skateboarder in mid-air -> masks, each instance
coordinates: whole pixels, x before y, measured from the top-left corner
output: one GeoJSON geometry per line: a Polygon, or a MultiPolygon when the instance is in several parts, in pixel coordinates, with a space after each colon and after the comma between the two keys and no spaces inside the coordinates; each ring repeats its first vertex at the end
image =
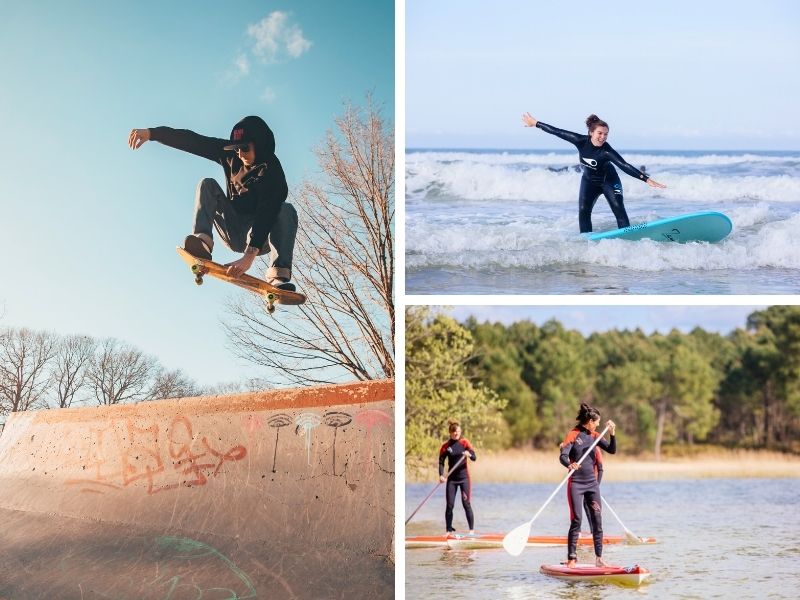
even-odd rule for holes
{"type": "Polygon", "coordinates": [[[213,231],[215,227],[224,244],[235,252],[243,253],[242,257],[228,265],[228,275],[238,277],[251,267],[257,256],[270,252],[270,266],[265,275],[268,283],[283,290],[294,291],[296,287],[290,282],[293,249],[297,228],[297,214],[293,206],[287,203],[288,187],[281,164],[275,153],[274,133],[259,116],[247,116],[234,126],[229,140],[203,136],[188,130],[180,130],[164,127],[131,130],[128,143],[134,151],[147,141],[153,141],[206,158],[221,165],[225,173],[227,192],[223,190],[214,178],[203,178],[196,189],[193,231],[185,240],[184,248],[196,257],[210,260],[214,244],[213,231]]]}

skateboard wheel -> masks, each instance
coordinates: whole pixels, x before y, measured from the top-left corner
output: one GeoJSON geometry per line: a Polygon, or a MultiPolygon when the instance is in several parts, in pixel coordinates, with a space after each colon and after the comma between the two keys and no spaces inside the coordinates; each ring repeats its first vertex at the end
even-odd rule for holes
{"type": "Polygon", "coordinates": [[[191,267],[191,271],[196,274],[198,274],[200,271],[202,267],[201,266],[197,264],[193,264],[191,267]]]}
{"type": "Polygon", "coordinates": [[[273,305],[268,305],[267,307],[267,311],[269,314],[273,314],[275,310],[275,306],[273,305]]]}
{"type": "Polygon", "coordinates": [[[195,282],[198,286],[203,284],[203,280],[202,276],[199,276],[199,275],[195,277],[195,282]]]}
{"type": "Polygon", "coordinates": [[[272,303],[273,302],[277,299],[277,296],[273,293],[268,293],[266,297],[268,301],[268,302],[272,303]]]}

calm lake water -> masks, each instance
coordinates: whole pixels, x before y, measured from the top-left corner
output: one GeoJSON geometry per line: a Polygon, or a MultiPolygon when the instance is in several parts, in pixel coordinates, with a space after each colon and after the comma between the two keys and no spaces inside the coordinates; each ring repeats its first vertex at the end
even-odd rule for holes
{"type": "MultiPolygon", "coordinates": [[[[522,600],[552,598],[577,599],[645,597],[655,599],[747,599],[798,598],[800,581],[800,479],[716,479],[602,484],[601,492],[628,528],[639,536],[652,536],[659,541],[654,545],[608,545],[603,550],[608,563],[626,565],[640,564],[653,572],[648,584],[632,589],[605,584],[569,583],[540,575],[538,566],[566,560],[566,548],[528,548],[517,558],[501,550],[457,551],[434,549],[406,550],[406,598],[493,599],[522,600]]],[[[506,532],[530,519],[553,490],[556,484],[475,485],[472,490],[477,532],[506,532]]],[[[440,489],[408,524],[407,535],[444,532],[444,496],[440,489]]],[[[532,535],[567,534],[568,522],[566,498],[562,489],[533,525],[532,535]]],[[[406,488],[406,514],[410,514],[433,486],[410,484],[406,488]]],[[[603,513],[605,534],[624,534],[622,528],[607,509],[603,513]]],[[[457,501],[455,528],[466,531],[463,510],[457,501]]],[[[579,549],[579,562],[593,562],[593,550],[579,549]]],[[[589,531],[584,515],[584,531],[589,531]]]]}

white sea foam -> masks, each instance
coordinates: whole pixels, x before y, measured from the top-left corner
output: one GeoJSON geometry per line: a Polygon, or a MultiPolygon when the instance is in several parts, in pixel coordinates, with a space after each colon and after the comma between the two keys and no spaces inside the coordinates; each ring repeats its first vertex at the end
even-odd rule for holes
{"type": "MultiPolygon", "coordinates": [[[[581,174],[572,171],[555,172],[539,168],[519,169],[506,165],[479,163],[465,161],[452,163],[428,162],[407,167],[406,187],[409,200],[435,201],[442,198],[470,200],[507,200],[537,202],[575,202],[579,190],[581,174]]],[[[686,174],[676,171],[660,171],[658,180],[667,185],[667,189],[656,189],[626,176],[621,176],[626,199],[654,198],[659,197],[681,202],[696,202],[711,203],[742,199],[773,202],[792,202],[800,200],[800,177],[787,174],[763,176],[746,175],[686,174]]]]}
{"type": "MultiPolygon", "coordinates": [[[[407,156],[406,243],[410,281],[423,294],[431,286],[450,285],[462,292],[477,270],[500,289],[561,293],[593,293],[595,284],[606,284],[617,290],[626,290],[634,279],[637,293],[664,293],[664,289],[693,293],[773,293],[777,290],[793,290],[800,280],[800,153],[622,153],[631,165],[644,165],[668,189],[654,189],[620,172],[627,210],[633,224],[701,210],[718,210],[730,216],[735,230],[721,243],[668,244],[650,241],[628,242],[621,240],[588,241],[577,233],[577,201],[581,174],[570,169],[556,170],[548,168],[575,165],[575,152],[447,152],[412,152],[407,156]]],[[[599,197],[592,216],[595,232],[617,227],[605,199],[599,197]]]]}
{"type": "MultiPolygon", "coordinates": [[[[732,269],[747,270],[768,267],[800,269],[800,238],[796,235],[800,222],[800,214],[768,223],[754,231],[735,231],[726,241],[716,244],[699,243],[669,244],[650,241],[629,242],[621,240],[586,241],[574,233],[574,219],[559,219],[546,226],[542,224],[511,223],[499,226],[460,223],[447,227],[422,222],[411,224],[407,236],[408,249],[407,264],[412,269],[435,267],[457,267],[469,269],[506,268],[536,269],[555,266],[590,264],[652,272],[671,271],[732,269]]],[[[742,228],[755,224],[768,217],[768,209],[764,206],[756,206],[741,211],[742,228]]]]}
{"type": "MultiPolygon", "coordinates": [[[[577,151],[549,152],[533,152],[529,153],[501,151],[492,152],[434,151],[413,151],[406,154],[406,165],[414,167],[428,162],[441,163],[463,162],[467,163],[501,165],[537,165],[548,166],[572,164],[578,164],[577,151]]],[[[621,153],[627,162],[634,165],[685,166],[725,166],[730,165],[763,164],[783,165],[800,167],[800,157],[796,154],[757,154],[753,153],[731,154],[662,154],[631,151],[621,153]]]]}

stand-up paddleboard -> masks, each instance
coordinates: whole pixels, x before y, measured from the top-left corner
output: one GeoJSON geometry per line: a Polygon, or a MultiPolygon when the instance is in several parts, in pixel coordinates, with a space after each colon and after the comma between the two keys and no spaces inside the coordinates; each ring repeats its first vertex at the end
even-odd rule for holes
{"type": "Polygon", "coordinates": [[[629,586],[637,586],[644,582],[650,575],[650,571],[637,565],[631,567],[613,566],[600,567],[590,564],[578,564],[574,567],[569,568],[561,564],[556,565],[541,565],[540,572],[545,575],[567,581],[585,581],[601,583],[611,583],[629,586]]]}
{"type": "Polygon", "coordinates": [[[586,234],[588,239],[594,241],[606,239],[621,239],[635,241],[645,239],[651,239],[656,241],[683,242],[703,241],[708,242],[717,242],[725,238],[732,230],[732,222],[727,216],[719,212],[711,211],[706,211],[668,218],[609,231],[586,234]]]}
{"type": "MultiPolygon", "coordinates": [[[[406,549],[422,548],[447,547],[460,550],[487,549],[493,549],[502,548],[502,541],[506,534],[498,533],[488,533],[484,534],[454,534],[444,535],[414,536],[405,538],[405,545],[406,549]]],[[[528,538],[527,547],[546,547],[563,546],[567,544],[566,536],[537,536],[528,538]]],[[[616,544],[631,543],[652,544],[656,543],[655,538],[638,538],[639,542],[632,542],[626,536],[610,535],[603,538],[603,544],[616,544]]],[[[593,542],[591,534],[582,532],[578,539],[578,545],[591,546],[593,542]]]]}

